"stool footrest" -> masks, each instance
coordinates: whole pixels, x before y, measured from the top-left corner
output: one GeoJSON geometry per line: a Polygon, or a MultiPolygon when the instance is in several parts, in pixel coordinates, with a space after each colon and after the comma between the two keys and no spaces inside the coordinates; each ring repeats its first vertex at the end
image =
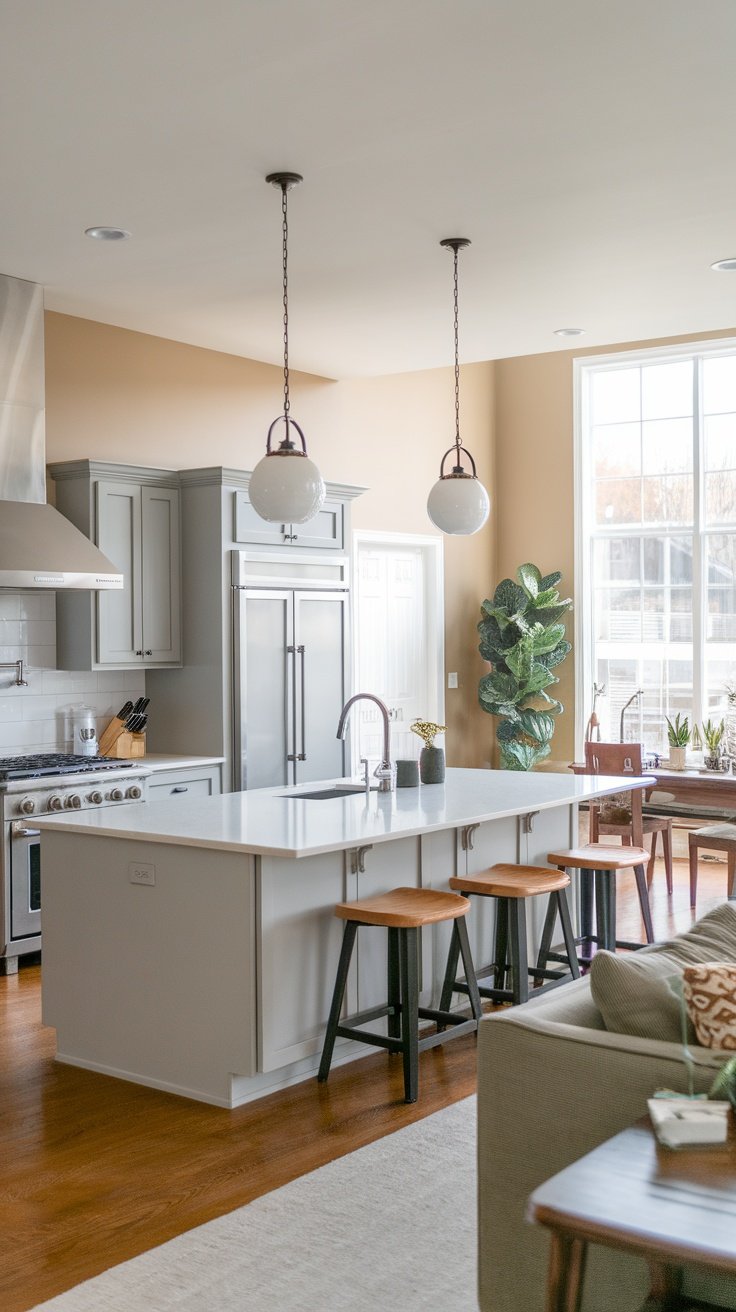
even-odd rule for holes
{"type": "Polygon", "coordinates": [[[372,1020],[387,1016],[399,1014],[400,1010],[400,1006],[395,1006],[384,1003],[345,1018],[342,1023],[349,1026],[354,1027],[364,1024],[372,1020]]]}
{"type": "Polygon", "coordinates": [[[403,1047],[401,1039],[361,1030],[349,1025],[337,1025],[336,1036],[355,1040],[362,1043],[380,1047],[392,1052],[401,1052],[403,1047]]]}

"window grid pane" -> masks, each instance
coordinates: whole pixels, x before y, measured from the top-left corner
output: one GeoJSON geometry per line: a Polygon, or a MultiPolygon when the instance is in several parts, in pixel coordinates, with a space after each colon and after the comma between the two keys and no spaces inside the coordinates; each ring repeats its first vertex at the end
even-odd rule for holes
{"type": "Polygon", "coordinates": [[[585,435],[590,480],[583,493],[592,510],[588,557],[592,570],[591,587],[585,588],[582,603],[592,641],[592,678],[607,690],[597,706],[603,739],[619,740],[621,710],[640,688],[642,695],[626,712],[625,737],[642,741],[646,749],[667,752],[665,715],[722,715],[726,705],[725,683],[736,681],[736,351],[714,357],[698,356],[663,363],[654,359],[629,367],[592,367],[589,372],[590,427],[585,435]],[[696,476],[702,480],[702,524],[696,493],[696,476]],[[702,687],[693,687],[695,671],[702,687]]]}

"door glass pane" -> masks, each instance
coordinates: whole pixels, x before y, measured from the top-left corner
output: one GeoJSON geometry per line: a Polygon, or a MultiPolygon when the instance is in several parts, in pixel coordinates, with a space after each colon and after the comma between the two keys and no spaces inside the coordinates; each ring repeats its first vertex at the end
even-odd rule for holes
{"type": "Polygon", "coordinates": [[[736,470],[730,469],[705,474],[705,516],[707,524],[722,523],[736,523],[736,470]]]}

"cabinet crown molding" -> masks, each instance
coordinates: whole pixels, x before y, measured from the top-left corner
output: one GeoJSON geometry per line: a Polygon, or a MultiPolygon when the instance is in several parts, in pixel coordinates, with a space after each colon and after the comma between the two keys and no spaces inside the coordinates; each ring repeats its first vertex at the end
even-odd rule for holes
{"type": "Polygon", "coordinates": [[[108,481],[133,482],[144,485],[165,486],[171,488],[179,488],[179,473],[175,470],[86,459],[81,460],[49,463],[46,471],[56,482],[83,477],[92,479],[99,478],[108,481]]]}
{"type": "MultiPolygon", "coordinates": [[[[201,468],[184,469],[177,472],[181,486],[214,485],[235,488],[248,489],[252,471],[238,470],[226,467],[205,467],[201,468]]],[[[355,499],[369,490],[367,487],[327,481],[325,485],[328,498],[349,501],[355,499]]]]}

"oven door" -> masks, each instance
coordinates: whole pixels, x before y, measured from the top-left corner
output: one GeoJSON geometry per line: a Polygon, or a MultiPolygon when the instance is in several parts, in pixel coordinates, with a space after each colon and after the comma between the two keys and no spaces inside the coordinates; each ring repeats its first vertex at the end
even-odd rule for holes
{"type": "Polygon", "coordinates": [[[41,934],[41,899],[40,832],[21,821],[11,823],[10,848],[10,917],[11,939],[16,940],[41,934]]]}

